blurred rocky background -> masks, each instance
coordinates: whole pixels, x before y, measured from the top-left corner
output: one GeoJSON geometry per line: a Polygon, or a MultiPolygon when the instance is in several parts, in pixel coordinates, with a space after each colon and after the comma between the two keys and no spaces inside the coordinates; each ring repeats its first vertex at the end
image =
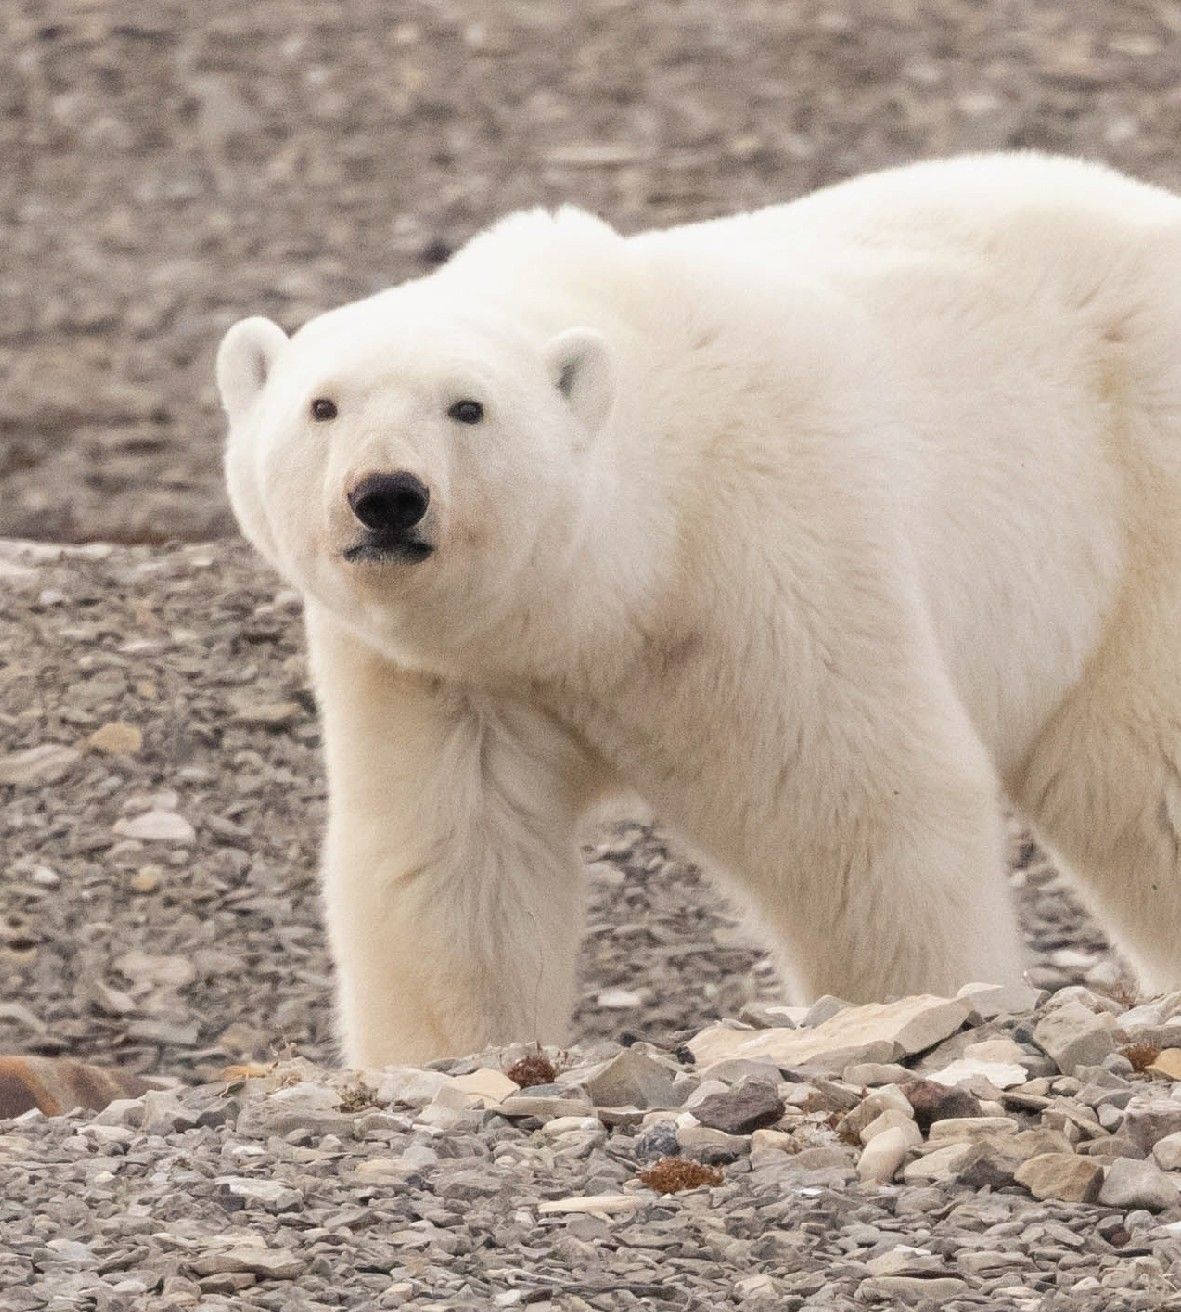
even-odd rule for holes
{"type": "Polygon", "coordinates": [[[428,270],[481,226],[513,207],[574,201],[629,229],[689,220],[784,199],[869,168],[924,156],[995,147],[1036,147],[1101,158],[1168,185],[1181,179],[1181,4],[1164,0],[1074,5],[1055,0],[678,0],[474,0],[109,3],[104,0],[6,0],[0,29],[0,536],[151,543],[232,533],[219,475],[221,424],[211,371],[219,334],[238,316],[260,311],[291,329],[317,311],[428,270]]]}

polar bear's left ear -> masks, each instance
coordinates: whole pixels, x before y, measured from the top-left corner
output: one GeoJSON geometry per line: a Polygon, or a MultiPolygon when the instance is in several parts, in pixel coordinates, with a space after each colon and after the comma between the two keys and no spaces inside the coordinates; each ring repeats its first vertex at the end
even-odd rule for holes
{"type": "Polygon", "coordinates": [[[550,376],[576,416],[592,436],[600,430],[608,418],[614,398],[614,371],[609,348],[602,334],[590,328],[575,328],[560,333],[547,344],[546,353],[550,376]]]}
{"type": "Polygon", "coordinates": [[[216,365],[216,376],[224,407],[231,418],[254,400],[264,385],[275,360],[290,339],[276,323],[262,316],[254,316],[235,323],[225,334],[218,351],[216,365]]]}

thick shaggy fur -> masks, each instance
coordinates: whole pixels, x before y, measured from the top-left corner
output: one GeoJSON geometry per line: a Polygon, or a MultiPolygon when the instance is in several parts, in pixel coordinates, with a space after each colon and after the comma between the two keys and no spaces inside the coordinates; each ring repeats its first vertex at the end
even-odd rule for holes
{"type": "Polygon", "coordinates": [[[307,629],[326,736],[331,808],[323,877],[348,1061],[420,1061],[512,1039],[560,1039],[571,1007],[583,893],[576,842],[580,817],[615,789],[638,791],[755,909],[778,947],[791,996],[866,999],[1018,976],[1022,961],[1006,884],[998,799],[1002,786],[1066,860],[1149,989],[1181,988],[1181,201],[1096,166],[1021,154],[922,164],[852,181],[780,208],[626,239],[578,211],[517,214],[483,235],[432,276],[317,318],[290,339],[266,320],[247,320],[228,333],[217,364],[230,424],[228,483],[244,532],[307,599],[307,629]],[[345,497],[363,475],[405,469],[429,486],[425,561],[345,559],[360,530],[345,497]],[[483,402],[483,422],[460,425],[446,412],[461,397],[483,402]],[[319,424],[309,414],[313,397],[334,399],[338,416],[319,424]]]}

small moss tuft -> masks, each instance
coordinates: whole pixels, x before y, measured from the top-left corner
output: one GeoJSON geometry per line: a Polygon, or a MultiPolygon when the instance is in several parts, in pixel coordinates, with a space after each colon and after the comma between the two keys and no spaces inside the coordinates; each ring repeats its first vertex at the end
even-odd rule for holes
{"type": "Polygon", "coordinates": [[[1142,1072],[1148,1069],[1157,1059],[1160,1055],[1162,1050],[1159,1046],[1147,1043],[1134,1043],[1121,1048],[1121,1053],[1130,1063],[1135,1071],[1142,1072]]]}
{"type": "Polygon", "coordinates": [[[703,1186],[715,1186],[723,1184],[723,1173],[718,1168],[707,1166],[691,1159],[664,1157],[640,1173],[638,1177],[642,1184],[662,1194],[670,1194],[703,1186]]]}
{"type": "Polygon", "coordinates": [[[346,1087],[341,1090],[340,1101],[340,1111],[347,1113],[355,1113],[378,1106],[376,1090],[366,1084],[362,1080],[358,1079],[355,1084],[346,1087]]]}
{"type": "Polygon", "coordinates": [[[543,1054],[539,1052],[528,1054],[517,1061],[506,1070],[505,1074],[522,1088],[551,1083],[556,1079],[558,1072],[553,1063],[543,1054]]]}

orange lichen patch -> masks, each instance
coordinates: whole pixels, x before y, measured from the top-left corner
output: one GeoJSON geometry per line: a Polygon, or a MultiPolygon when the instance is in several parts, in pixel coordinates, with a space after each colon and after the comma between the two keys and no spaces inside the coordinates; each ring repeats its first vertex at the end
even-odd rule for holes
{"type": "Polygon", "coordinates": [[[251,1079],[259,1079],[270,1075],[273,1069],[273,1064],[247,1062],[227,1066],[220,1071],[220,1079],[230,1083],[235,1083],[251,1079]]]}
{"type": "Polygon", "coordinates": [[[558,1073],[553,1063],[540,1052],[528,1054],[511,1065],[505,1072],[506,1076],[522,1088],[551,1083],[555,1080],[558,1073]]]}
{"type": "Polygon", "coordinates": [[[722,1171],[693,1160],[664,1156],[637,1176],[642,1184],[662,1194],[670,1194],[700,1187],[721,1185],[724,1179],[722,1171]]]}
{"type": "Polygon", "coordinates": [[[1135,1071],[1144,1072],[1155,1062],[1160,1055],[1162,1050],[1159,1046],[1146,1043],[1134,1043],[1121,1048],[1121,1053],[1129,1062],[1135,1071]]]}

